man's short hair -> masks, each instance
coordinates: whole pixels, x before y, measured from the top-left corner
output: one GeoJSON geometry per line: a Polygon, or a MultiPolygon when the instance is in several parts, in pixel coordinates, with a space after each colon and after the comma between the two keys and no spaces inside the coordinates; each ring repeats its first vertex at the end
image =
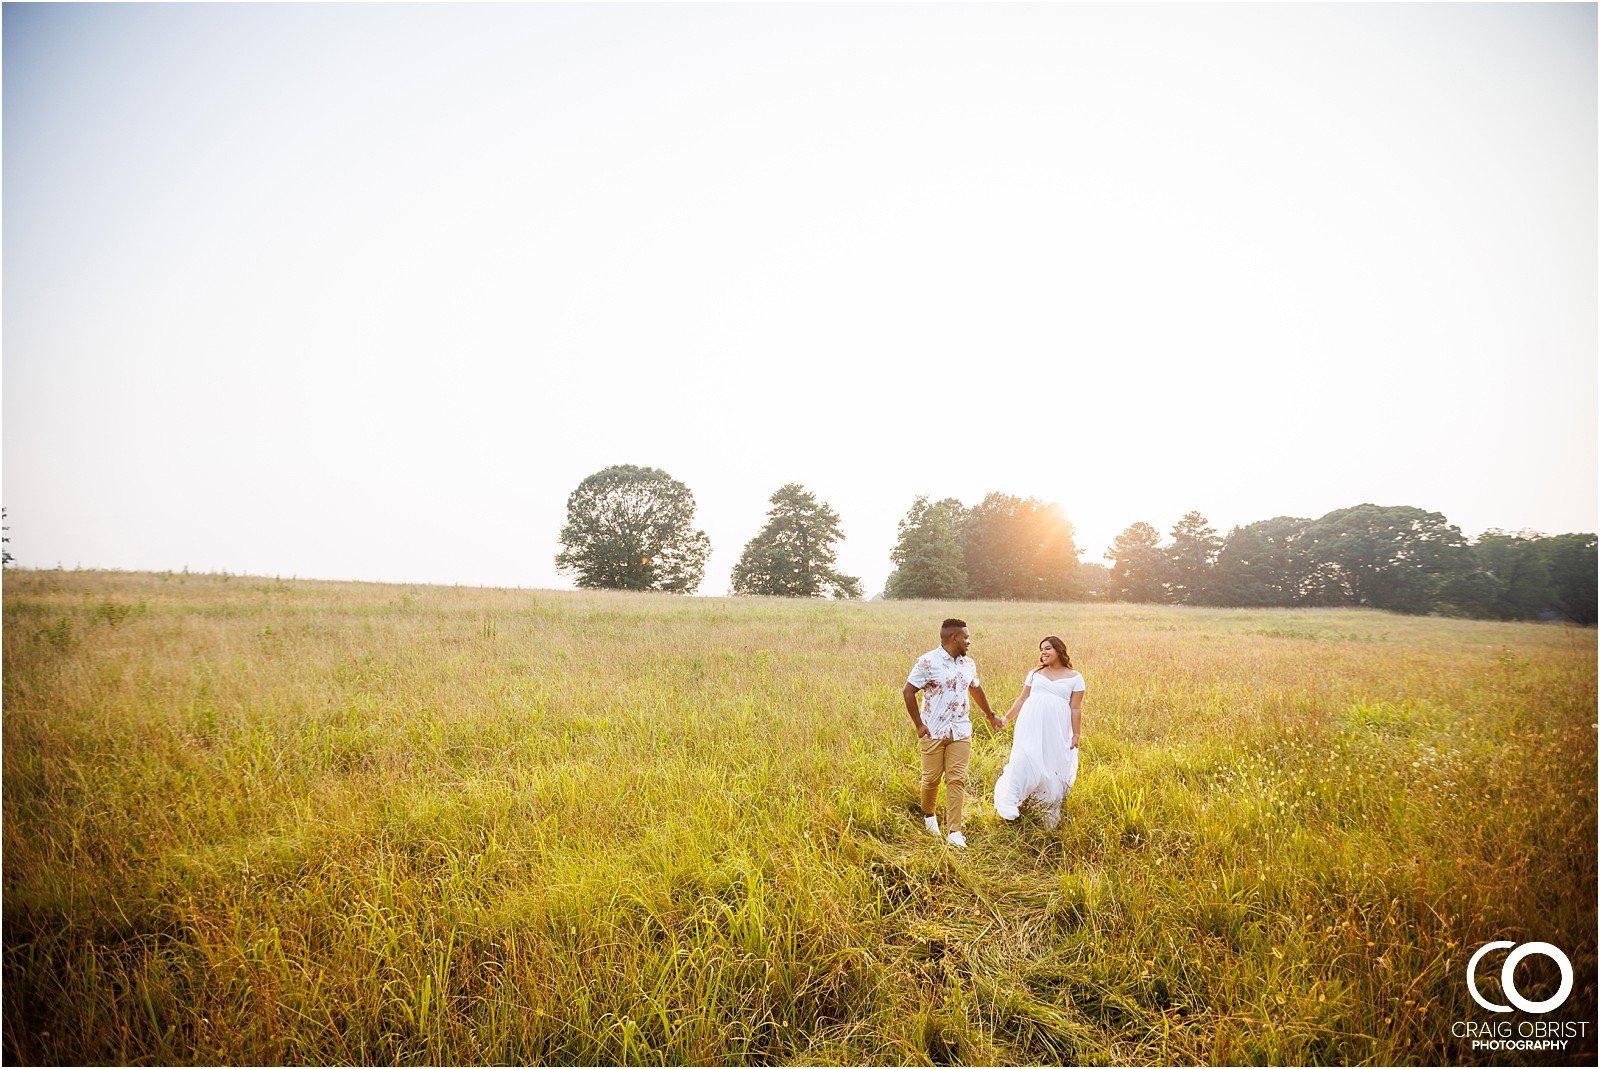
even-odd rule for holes
{"type": "Polygon", "coordinates": [[[957,631],[968,627],[967,623],[962,620],[954,618],[948,618],[942,623],[940,631],[941,641],[947,640],[957,631]]]}

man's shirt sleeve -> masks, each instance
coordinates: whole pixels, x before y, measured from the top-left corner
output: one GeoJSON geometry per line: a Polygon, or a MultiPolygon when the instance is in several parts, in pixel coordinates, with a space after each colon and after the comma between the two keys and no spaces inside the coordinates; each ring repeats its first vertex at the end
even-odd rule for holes
{"type": "Polygon", "coordinates": [[[920,690],[930,681],[931,676],[927,662],[925,658],[919,658],[907,678],[907,682],[920,690]]]}

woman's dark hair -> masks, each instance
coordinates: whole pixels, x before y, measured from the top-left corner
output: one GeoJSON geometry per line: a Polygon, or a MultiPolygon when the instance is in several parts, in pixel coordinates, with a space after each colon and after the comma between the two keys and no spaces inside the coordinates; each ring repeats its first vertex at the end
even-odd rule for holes
{"type": "Polygon", "coordinates": [[[1062,640],[1058,636],[1050,635],[1041,640],[1041,644],[1047,643],[1054,648],[1061,662],[1067,669],[1072,670],[1073,666],[1070,657],[1062,640]]]}

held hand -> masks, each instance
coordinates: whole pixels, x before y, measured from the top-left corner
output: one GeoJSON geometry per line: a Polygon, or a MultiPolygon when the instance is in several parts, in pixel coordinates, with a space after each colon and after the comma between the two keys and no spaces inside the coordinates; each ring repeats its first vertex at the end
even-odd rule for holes
{"type": "Polygon", "coordinates": [[[998,731],[1003,730],[1006,722],[992,713],[987,714],[989,722],[994,731],[998,731]]]}

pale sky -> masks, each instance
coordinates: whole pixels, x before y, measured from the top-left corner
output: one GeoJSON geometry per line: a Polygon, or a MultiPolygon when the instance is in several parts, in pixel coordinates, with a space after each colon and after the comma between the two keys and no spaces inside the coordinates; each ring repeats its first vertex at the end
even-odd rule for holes
{"type": "Polygon", "coordinates": [[[1373,502],[1440,510],[1471,536],[1487,528],[1597,529],[1596,9],[1593,5],[973,6],[50,6],[4,5],[3,498],[18,564],[568,588],[554,564],[567,495],[585,475],[617,462],[661,467],[692,488],[713,549],[701,593],[718,594],[778,485],[800,481],[842,514],[841,568],[881,591],[899,519],[919,492],[974,503],[990,489],[1061,503],[1091,560],[1137,519],[1165,529],[1196,507],[1218,527],[1373,502]]]}

